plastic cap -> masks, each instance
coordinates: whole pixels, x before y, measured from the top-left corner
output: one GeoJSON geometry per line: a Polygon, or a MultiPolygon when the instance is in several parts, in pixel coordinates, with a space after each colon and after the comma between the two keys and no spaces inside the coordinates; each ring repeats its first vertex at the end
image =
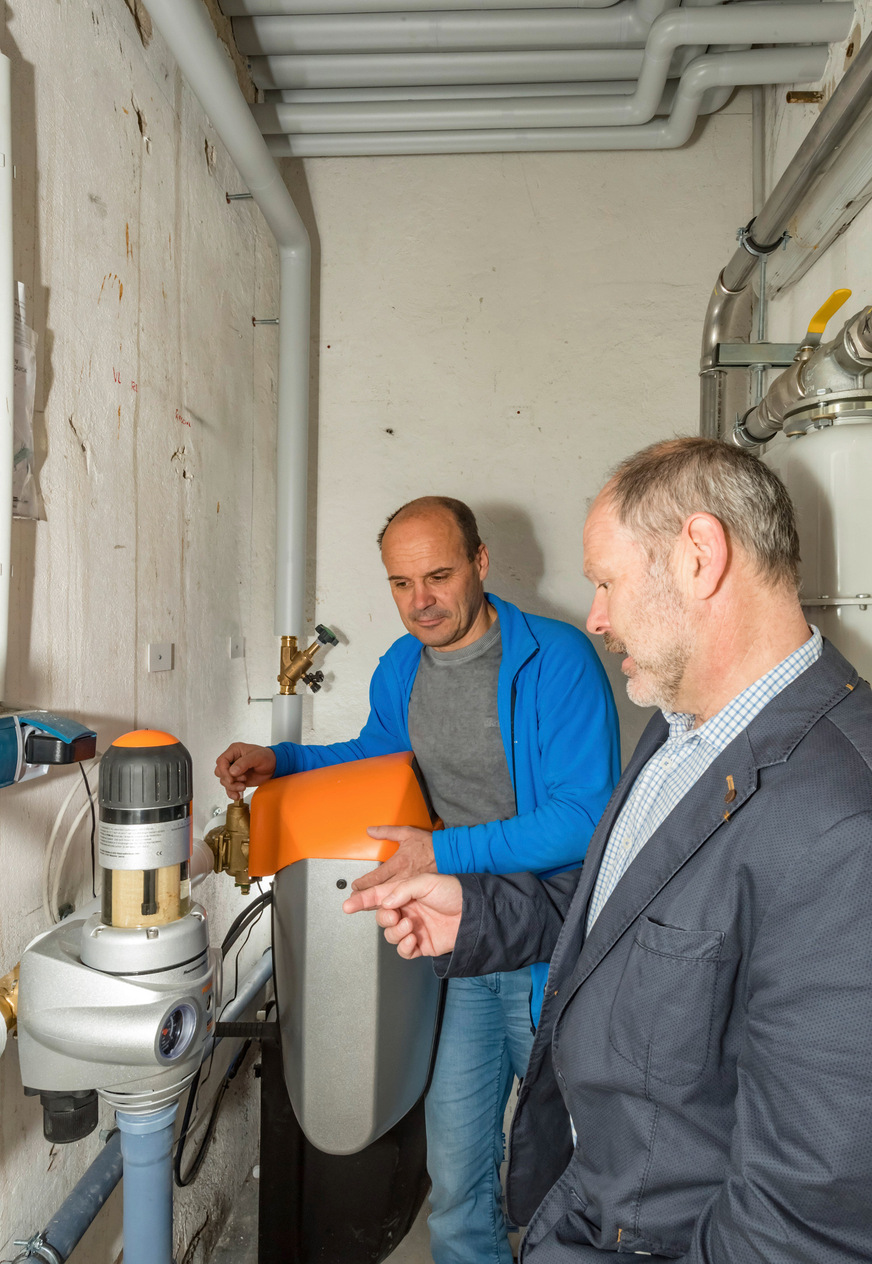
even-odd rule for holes
{"type": "Polygon", "coordinates": [[[130,732],[119,737],[111,745],[119,747],[149,747],[166,746],[179,743],[179,738],[165,732],[157,730],[144,729],[130,732]]]}

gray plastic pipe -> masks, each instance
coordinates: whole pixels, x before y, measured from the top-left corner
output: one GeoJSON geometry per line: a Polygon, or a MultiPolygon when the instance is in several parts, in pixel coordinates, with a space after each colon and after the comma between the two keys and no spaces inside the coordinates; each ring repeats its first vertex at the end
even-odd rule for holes
{"type": "Polygon", "coordinates": [[[174,1125],[178,1101],[157,1111],[139,1115],[116,1111],[116,1118],[120,1132],[123,1167],[123,1257],[126,1264],[173,1264],[173,1182],[172,1159],[174,1125]]]}
{"type": "MultiPolygon", "coordinates": [[[[353,33],[343,40],[344,53],[332,52],[281,54],[252,58],[252,74],[260,87],[337,87],[474,82],[487,83],[622,79],[637,73],[640,85],[633,97],[587,101],[575,126],[620,125],[649,121],[660,99],[675,52],[679,47],[758,43],[789,44],[831,42],[845,36],[854,12],[852,3],[819,4],[742,4],[723,7],[671,10],[661,14],[652,24],[642,57],[635,49],[573,49],[565,51],[442,52],[442,29],[431,38],[438,51],[396,51],[416,48],[404,16],[386,15],[358,19],[351,31],[357,31],[364,22],[380,21],[382,31],[374,42],[384,51],[369,54],[354,47],[353,33]]],[[[438,15],[441,22],[467,15],[438,15]]],[[[482,105],[478,110],[484,118],[489,107],[482,105]]]]}
{"type": "MultiPolygon", "coordinates": [[[[177,61],[186,80],[206,112],[272,232],[278,245],[280,276],[277,449],[275,635],[303,635],[306,555],[309,353],[311,254],[308,234],[238,86],[234,68],[217,35],[202,0],[147,0],[148,11],[177,61]]],[[[272,741],[301,739],[301,697],[276,695],[273,702],[272,741]]]]}
{"type": "MultiPolygon", "coordinates": [[[[252,17],[278,15],[327,13],[325,14],[400,11],[469,10],[530,8],[530,0],[222,0],[221,8],[226,17],[252,17]]],[[[548,0],[548,9],[597,9],[615,7],[615,0],[548,0]]]]}
{"type": "Polygon", "coordinates": [[[693,130],[704,94],[714,88],[733,87],[741,85],[816,82],[825,71],[829,47],[821,46],[728,53],[697,58],[683,76],[672,114],[668,120],[627,127],[504,129],[468,131],[279,136],[268,138],[269,150],[277,156],[362,156],[408,154],[622,150],[675,148],[687,142],[693,130]]]}
{"type": "Polygon", "coordinates": [[[0,166],[0,295],[5,296],[0,304],[0,702],[6,697],[6,683],[11,575],[12,491],[13,483],[13,385],[14,381],[13,312],[14,291],[12,233],[12,148],[10,60],[0,53],[0,152],[3,160],[0,166]]]}
{"type": "Polygon", "coordinates": [[[677,7],[677,0],[623,0],[610,8],[585,11],[565,9],[517,9],[504,11],[335,14],[248,18],[235,21],[232,28],[240,51],[248,55],[279,55],[310,52],[471,51],[486,49],[493,52],[526,49],[643,47],[653,21],[666,10],[677,7]]]}
{"type": "Polygon", "coordinates": [[[490,84],[619,80],[639,77],[644,57],[642,49],[607,50],[443,54],[295,55],[252,58],[251,71],[254,82],[262,89],[325,88],[490,84]]]}
{"type": "Polygon", "coordinates": [[[835,40],[846,34],[854,10],[851,4],[830,3],[812,8],[799,4],[708,10],[673,10],[660,16],[651,28],[638,87],[632,95],[608,95],[573,99],[531,98],[520,103],[509,100],[482,100],[311,105],[275,104],[255,108],[262,129],[293,134],[544,128],[575,128],[646,123],[658,112],[675,50],[680,46],[728,42],[741,36],[749,43],[794,44],[835,40]]]}
{"type": "Polygon", "coordinates": [[[346,53],[457,52],[612,48],[629,48],[647,45],[648,58],[658,58],[680,46],[736,43],[804,43],[841,38],[853,13],[853,5],[826,4],[730,4],[678,9],[674,0],[627,0],[611,9],[587,12],[541,9],[498,12],[386,13],[356,15],[314,15],[248,19],[233,24],[241,52],[255,56],[346,53]]]}

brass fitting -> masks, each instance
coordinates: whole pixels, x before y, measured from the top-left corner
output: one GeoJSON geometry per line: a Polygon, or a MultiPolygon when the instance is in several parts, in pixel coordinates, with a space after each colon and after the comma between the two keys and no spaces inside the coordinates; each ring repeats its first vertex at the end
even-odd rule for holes
{"type": "Polygon", "coordinates": [[[324,673],[318,672],[310,673],[316,653],[327,644],[337,644],[337,638],[331,630],[323,625],[316,625],[317,638],[306,650],[298,650],[296,636],[282,636],[280,670],[278,677],[279,691],[281,695],[292,695],[296,693],[296,685],[301,678],[315,693],[320,689],[324,673]]]}
{"type": "Polygon", "coordinates": [[[12,970],[0,979],[0,1021],[5,1022],[5,1027],[10,1034],[16,1030],[17,1022],[19,965],[16,965],[12,970]]]}
{"type": "Polygon", "coordinates": [[[214,855],[216,872],[226,872],[234,877],[236,885],[245,896],[250,892],[250,879],[248,868],[250,821],[250,810],[248,804],[241,800],[228,805],[225,824],[215,827],[206,833],[204,840],[214,855]]]}

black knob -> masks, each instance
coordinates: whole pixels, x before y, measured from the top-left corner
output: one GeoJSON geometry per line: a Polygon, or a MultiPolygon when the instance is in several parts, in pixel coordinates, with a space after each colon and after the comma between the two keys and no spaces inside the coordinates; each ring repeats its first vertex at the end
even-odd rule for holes
{"type": "Polygon", "coordinates": [[[323,645],[334,645],[338,644],[338,639],[331,629],[325,625],[320,624],[315,626],[318,639],[323,645]]]}

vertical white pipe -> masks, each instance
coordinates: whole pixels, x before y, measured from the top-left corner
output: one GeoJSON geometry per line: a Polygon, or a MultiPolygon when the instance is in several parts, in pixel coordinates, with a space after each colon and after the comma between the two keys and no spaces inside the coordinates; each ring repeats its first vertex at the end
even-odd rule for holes
{"type": "Polygon", "coordinates": [[[11,68],[9,59],[0,53],[0,703],[5,698],[6,689],[11,561],[13,446],[14,333],[13,326],[14,292],[12,240],[12,177],[11,68]]]}
{"type": "MultiPolygon", "coordinates": [[[[202,0],[146,0],[149,13],[175,57],[186,80],[205,110],[277,241],[280,260],[280,305],[278,386],[275,635],[303,635],[306,558],[309,347],[311,253],[308,234],[240,90],[230,58],[219,41],[202,0]]],[[[277,694],[274,700],[273,740],[299,740],[299,710],[285,707],[277,694]]]]}

